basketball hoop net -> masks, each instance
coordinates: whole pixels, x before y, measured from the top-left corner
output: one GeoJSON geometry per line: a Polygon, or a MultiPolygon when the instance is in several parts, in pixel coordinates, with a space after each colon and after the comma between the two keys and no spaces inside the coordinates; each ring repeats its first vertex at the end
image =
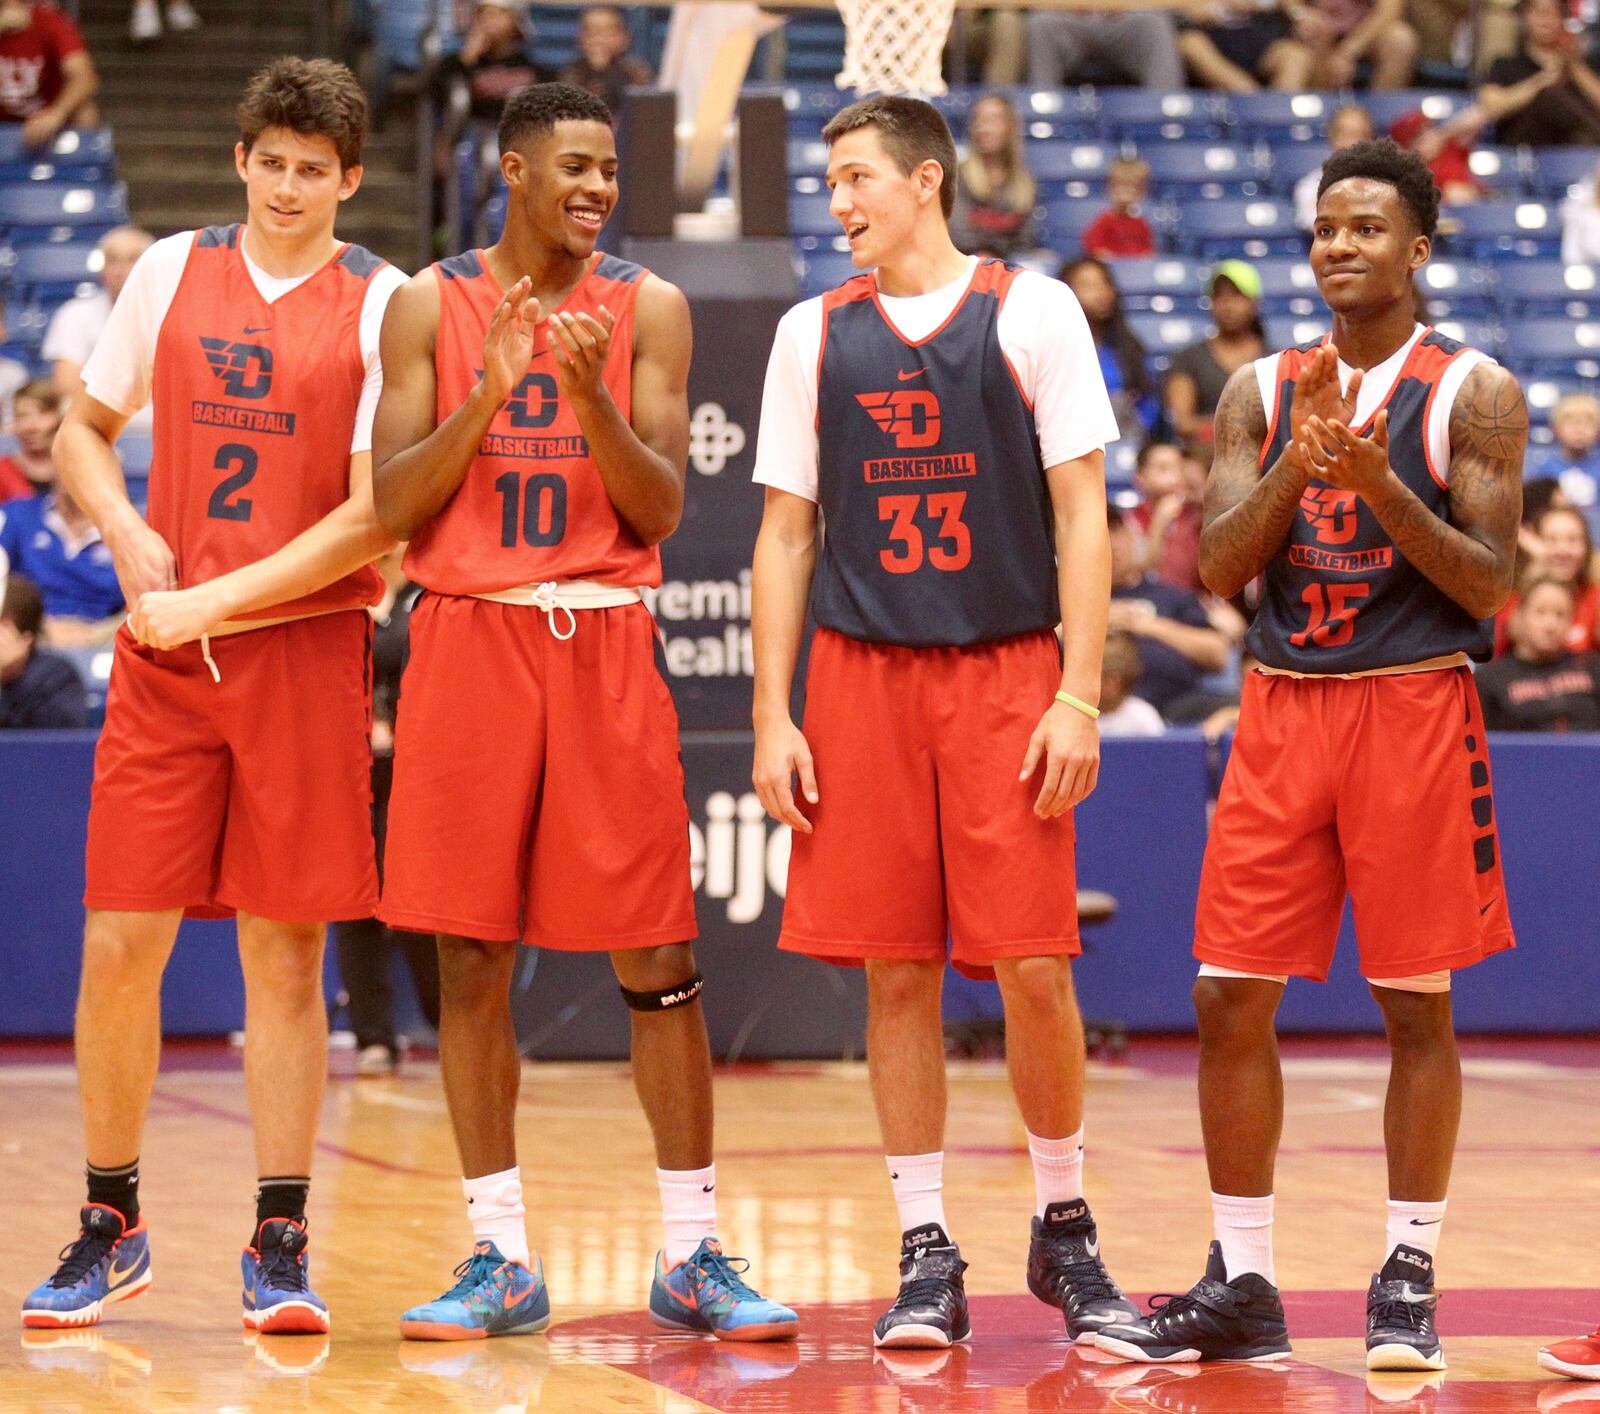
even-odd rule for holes
{"type": "Polygon", "coordinates": [[[845,63],[835,81],[839,88],[853,88],[858,95],[873,93],[906,93],[932,97],[947,92],[941,73],[941,55],[953,16],[955,0],[836,0],[846,27],[845,63]]]}

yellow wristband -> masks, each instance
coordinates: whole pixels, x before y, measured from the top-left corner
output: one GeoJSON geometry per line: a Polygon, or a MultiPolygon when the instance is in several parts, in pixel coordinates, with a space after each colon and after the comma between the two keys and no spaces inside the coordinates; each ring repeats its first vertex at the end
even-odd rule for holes
{"type": "Polygon", "coordinates": [[[1076,697],[1064,691],[1056,691],[1055,700],[1074,708],[1092,719],[1098,719],[1101,714],[1099,709],[1076,697]]]}

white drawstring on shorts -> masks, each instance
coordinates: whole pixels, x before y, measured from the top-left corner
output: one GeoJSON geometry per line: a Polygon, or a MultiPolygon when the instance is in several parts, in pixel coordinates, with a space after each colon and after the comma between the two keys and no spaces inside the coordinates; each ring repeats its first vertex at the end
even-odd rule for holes
{"type": "Polygon", "coordinates": [[[609,585],[587,580],[531,582],[500,591],[480,593],[469,597],[536,608],[545,612],[550,633],[558,640],[565,641],[574,636],[577,626],[575,611],[620,606],[643,601],[638,587],[609,585]],[[564,633],[555,618],[558,611],[566,616],[566,627],[564,633]]]}
{"type": "Polygon", "coordinates": [[[209,670],[214,682],[219,685],[221,680],[220,672],[210,650],[210,633],[203,633],[200,638],[200,646],[203,659],[209,670]]]}

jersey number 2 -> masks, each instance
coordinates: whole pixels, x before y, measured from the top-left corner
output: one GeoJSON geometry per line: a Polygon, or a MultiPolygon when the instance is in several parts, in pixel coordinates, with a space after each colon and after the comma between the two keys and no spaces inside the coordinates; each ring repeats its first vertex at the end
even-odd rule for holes
{"type": "Polygon", "coordinates": [[[208,502],[208,516],[215,519],[248,522],[252,516],[253,500],[236,496],[254,477],[258,469],[258,455],[251,447],[241,444],[224,444],[217,452],[213,467],[218,470],[234,469],[231,475],[226,476],[215,488],[208,502]]]}
{"type": "Polygon", "coordinates": [[[514,547],[519,539],[529,547],[549,547],[560,543],[564,536],[567,514],[567,486],[563,477],[549,473],[535,473],[525,479],[517,472],[506,472],[496,479],[493,487],[502,499],[501,544],[504,548],[514,547]]]}
{"type": "Polygon", "coordinates": [[[1301,598],[1310,611],[1307,627],[1290,635],[1290,642],[1296,646],[1336,647],[1349,643],[1353,638],[1360,602],[1370,594],[1370,585],[1366,583],[1325,585],[1313,582],[1304,589],[1301,598]]]}
{"type": "Polygon", "coordinates": [[[880,562],[889,573],[906,574],[918,570],[925,561],[940,571],[958,571],[970,564],[972,549],[970,531],[961,516],[967,496],[966,491],[927,495],[885,495],[878,502],[879,520],[892,521],[888,534],[893,548],[880,550],[880,562]],[[928,515],[940,518],[933,546],[925,550],[923,532],[915,517],[925,498],[928,515]]]}

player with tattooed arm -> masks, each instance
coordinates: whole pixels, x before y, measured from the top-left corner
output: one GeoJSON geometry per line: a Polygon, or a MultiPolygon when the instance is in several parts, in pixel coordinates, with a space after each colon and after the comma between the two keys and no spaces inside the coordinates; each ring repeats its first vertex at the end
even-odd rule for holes
{"type": "Polygon", "coordinates": [[[1362,971],[1383,1014],[1393,1058],[1385,1114],[1389,1201],[1383,1265],[1368,1287],[1368,1368],[1442,1370],[1433,1271],[1460,1113],[1461,1079],[1451,1011],[1451,972],[1515,945],[1502,880],[1483,721],[1468,661],[1490,656],[1493,616],[1511,592],[1528,414],[1517,381],[1488,357],[1413,321],[1412,277],[1430,257],[1440,194],[1422,161],[1387,142],[1358,144],[1331,157],[1322,171],[1310,263],[1332,318],[1331,337],[1257,361],[1234,374],[1218,407],[1216,457],[1206,494],[1200,568],[1210,590],[1230,597],[1261,576],[1263,597],[1247,644],[1261,666],[1245,683],[1240,722],[1205,856],[1196,922],[1199,1087],[1216,1234],[1203,1280],[1138,1323],[1106,1328],[1097,1343],[1129,1361],[1274,1360],[1290,1353],[1272,1259],[1273,1172],[1284,1107],[1273,1020],[1289,976],[1326,979],[1346,897],[1352,898],[1362,971]]]}

